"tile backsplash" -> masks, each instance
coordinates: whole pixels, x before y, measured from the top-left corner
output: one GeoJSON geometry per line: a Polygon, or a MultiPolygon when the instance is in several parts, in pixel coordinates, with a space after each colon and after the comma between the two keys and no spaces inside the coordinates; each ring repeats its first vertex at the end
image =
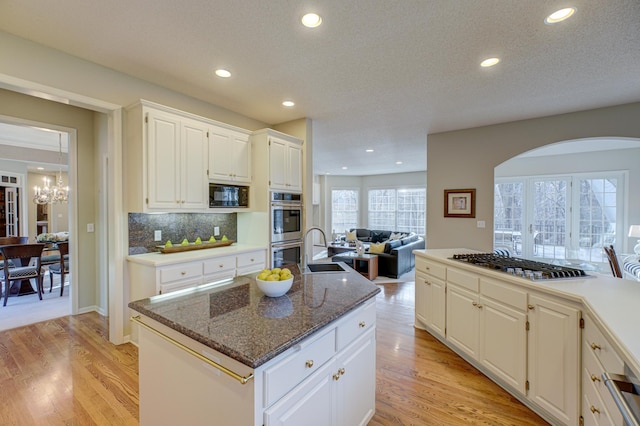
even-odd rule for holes
{"type": "Polygon", "coordinates": [[[155,251],[155,246],[164,244],[169,239],[175,244],[179,244],[185,238],[192,243],[198,236],[203,240],[208,240],[214,233],[214,227],[219,227],[220,234],[215,238],[219,239],[225,234],[229,240],[237,241],[237,213],[160,213],[156,214],[134,213],[129,213],[128,218],[129,242],[129,255],[140,254],[155,251]],[[157,229],[162,232],[162,241],[154,241],[154,233],[157,229]]]}

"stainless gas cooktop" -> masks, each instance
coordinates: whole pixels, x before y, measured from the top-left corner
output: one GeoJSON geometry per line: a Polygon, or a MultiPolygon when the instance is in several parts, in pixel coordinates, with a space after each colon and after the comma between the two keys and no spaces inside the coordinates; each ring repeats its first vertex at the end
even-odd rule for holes
{"type": "Polygon", "coordinates": [[[574,278],[585,278],[590,277],[584,270],[571,267],[557,265],[508,256],[503,256],[492,253],[475,253],[473,254],[454,254],[452,258],[454,260],[471,264],[477,266],[499,271],[513,275],[535,280],[550,280],[574,278]]]}

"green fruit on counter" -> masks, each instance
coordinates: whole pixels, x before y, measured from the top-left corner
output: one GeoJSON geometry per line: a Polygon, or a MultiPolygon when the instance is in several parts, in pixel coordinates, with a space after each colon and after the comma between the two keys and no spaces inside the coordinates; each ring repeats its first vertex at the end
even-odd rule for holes
{"type": "Polygon", "coordinates": [[[186,246],[190,244],[189,243],[187,239],[185,237],[181,243],[182,246],[186,246]]]}
{"type": "Polygon", "coordinates": [[[200,237],[197,237],[196,241],[195,239],[195,244],[202,244],[202,241],[200,237]]]}
{"type": "Polygon", "coordinates": [[[223,235],[222,239],[220,240],[223,242],[224,242],[228,241],[228,237],[227,239],[226,235],[223,235]]]}
{"type": "Polygon", "coordinates": [[[165,244],[165,248],[168,248],[173,246],[172,242],[170,240],[166,240],[168,241],[165,244]]]}
{"type": "Polygon", "coordinates": [[[209,242],[211,243],[216,242],[216,240],[214,236],[212,236],[209,238],[209,242]]]}

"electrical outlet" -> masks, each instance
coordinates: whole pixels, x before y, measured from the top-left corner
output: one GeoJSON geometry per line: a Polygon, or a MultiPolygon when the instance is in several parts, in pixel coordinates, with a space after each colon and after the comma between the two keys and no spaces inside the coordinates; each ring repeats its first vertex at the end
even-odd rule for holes
{"type": "Polygon", "coordinates": [[[162,231],[160,230],[155,230],[154,233],[154,241],[161,241],[162,239],[162,231]]]}
{"type": "Polygon", "coordinates": [[[87,232],[89,233],[93,233],[94,231],[94,224],[92,223],[88,223],[87,226],[87,232]]]}
{"type": "Polygon", "coordinates": [[[484,221],[477,221],[477,228],[485,228],[486,224],[486,222],[484,221]]]}
{"type": "Polygon", "coordinates": [[[217,225],[215,228],[214,226],[214,236],[219,236],[220,234],[220,229],[217,225]]]}

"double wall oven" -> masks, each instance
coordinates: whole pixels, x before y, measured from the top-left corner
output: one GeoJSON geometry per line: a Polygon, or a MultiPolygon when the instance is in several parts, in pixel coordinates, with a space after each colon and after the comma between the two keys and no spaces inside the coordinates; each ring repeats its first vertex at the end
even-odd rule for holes
{"type": "Polygon", "coordinates": [[[279,267],[283,265],[293,263],[298,264],[301,262],[302,250],[303,222],[302,218],[303,214],[302,194],[278,192],[271,192],[270,209],[271,237],[270,235],[271,261],[271,267],[279,267]]]}

